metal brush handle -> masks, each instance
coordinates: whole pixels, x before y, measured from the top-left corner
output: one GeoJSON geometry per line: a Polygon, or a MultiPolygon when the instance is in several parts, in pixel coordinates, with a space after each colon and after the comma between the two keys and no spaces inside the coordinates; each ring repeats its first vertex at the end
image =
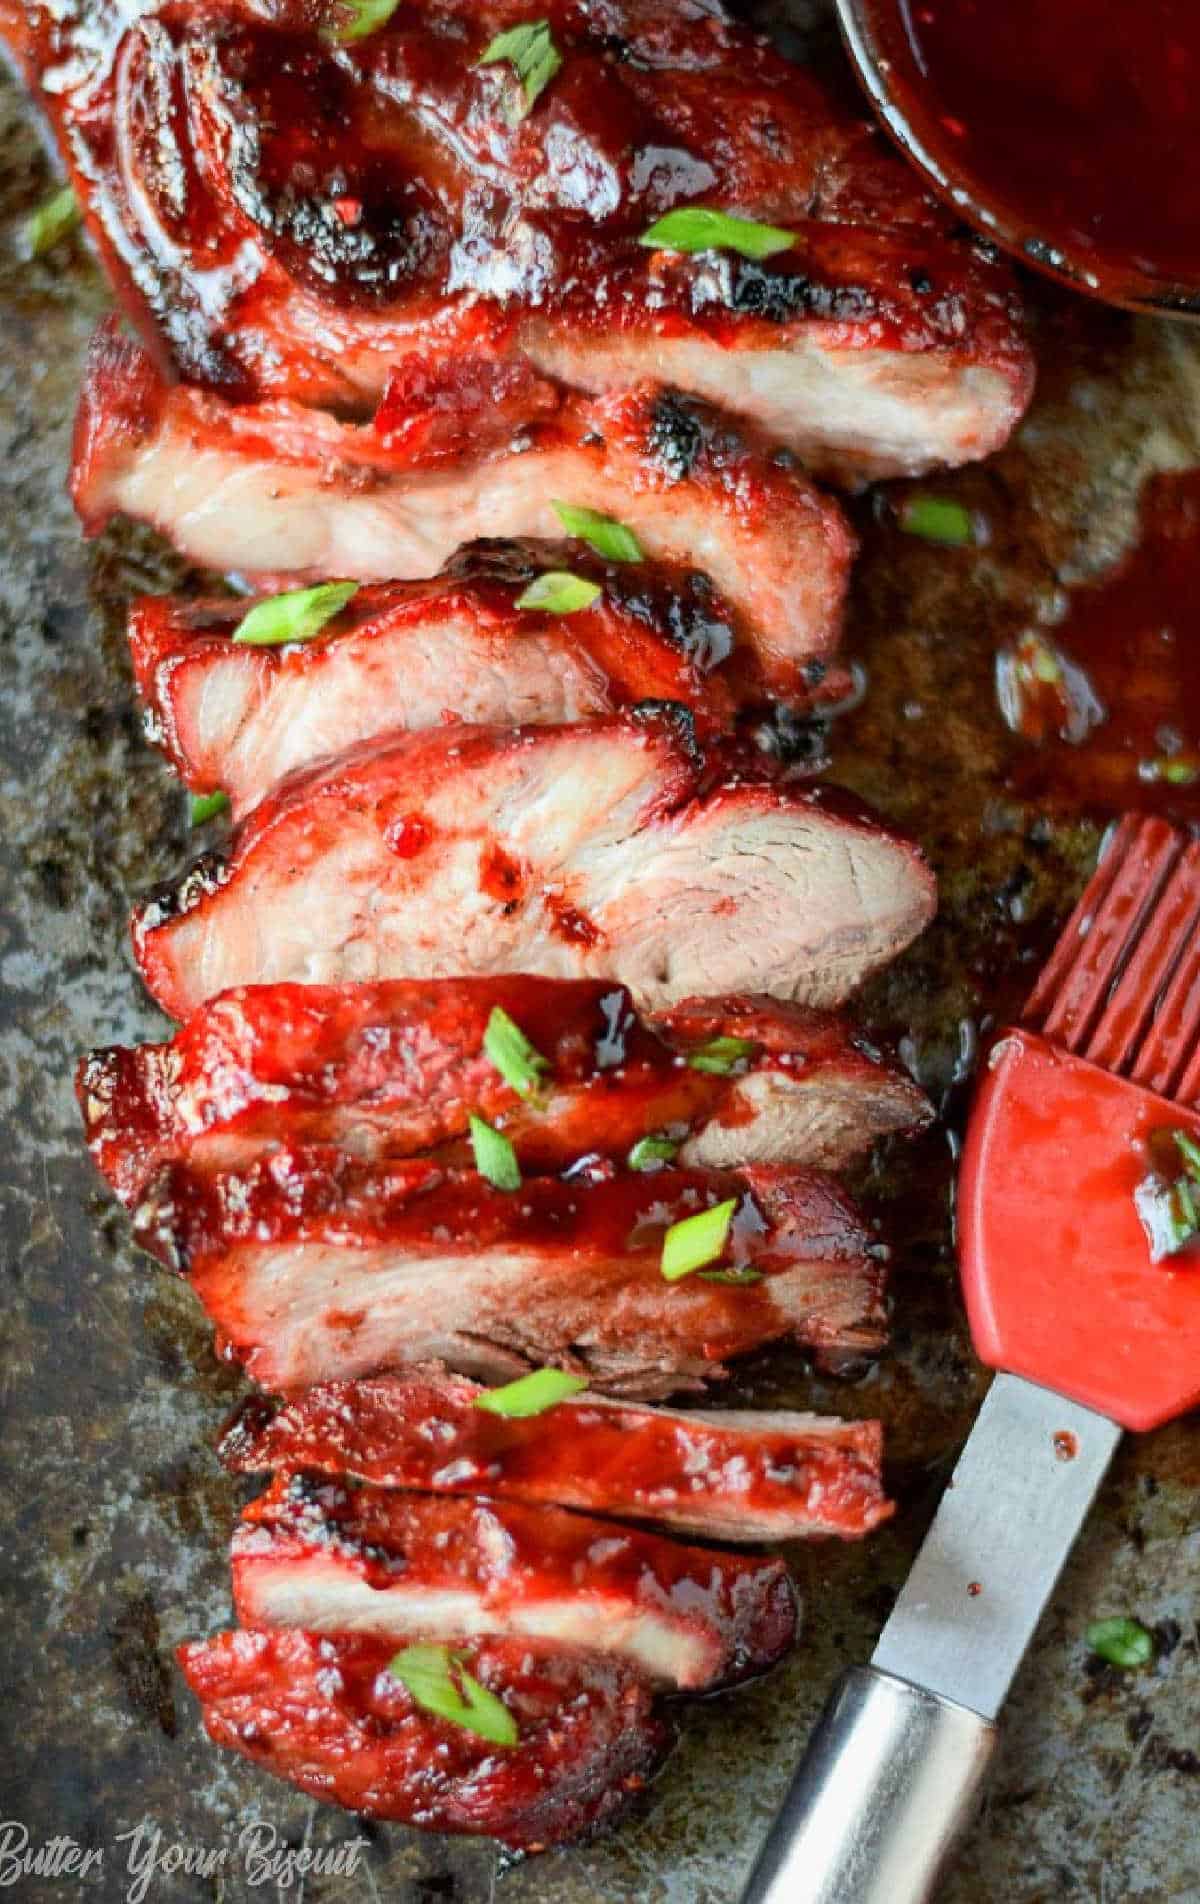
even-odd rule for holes
{"type": "Polygon", "coordinates": [[[847,1673],[838,1683],[818,1723],[777,1820],[751,1873],[741,1904],[927,1904],[975,1810],[998,1734],[997,1725],[967,1708],[873,1667],[847,1673]]]}

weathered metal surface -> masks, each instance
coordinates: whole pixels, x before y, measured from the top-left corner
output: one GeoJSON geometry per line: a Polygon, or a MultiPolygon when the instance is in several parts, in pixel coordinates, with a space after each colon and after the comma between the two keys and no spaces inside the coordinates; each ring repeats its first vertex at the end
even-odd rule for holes
{"type": "MultiPolygon", "coordinates": [[[[809,1614],[805,1644],[786,1668],[750,1689],[691,1710],[681,1746],[637,1818],[601,1845],[503,1870],[491,1848],[372,1828],[311,1803],[208,1748],[171,1659],[174,1643],[228,1619],[225,1543],[239,1490],[219,1472],[208,1444],[238,1390],[185,1291],[138,1256],[82,1154],[69,1079],[89,1043],[150,1035],[161,1027],[133,977],[124,934],[129,901],[188,852],[182,798],[140,736],[120,629],[123,599],[170,573],[160,550],[128,533],[85,549],[61,492],[81,351],[105,292],[85,259],[68,251],[34,267],[16,263],[11,234],[46,182],[29,116],[11,86],[0,94],[0,1123],[3,1268],[0,1671],[6,1738],[0,1763],[0,1820],[21,1821],[34,1845],[63,1834],[104,1853],[86,1877],[25,1876],[12,1892],[50,1904],[85,1896],[179,1904],[302,1895],[247,1868],[237,1834],[256,1819],[295,1849],[369,1840],[354,1877],[307,1875],[305,1904],[341,1899],[521,1904],[717,1904],[733,1898],[798,1747],[841,1664],[867,1658],[985,1385],[965,1337],[953,1274],[946,1134],[880,1160],[868,1184],[897,1244],[894,1350],[859,1380],[817,1379],[787,1356],[764,1360],[738,1384],[738,1397],[885,1416],[900,1518],[863,1548],[820,1546],[793,1555],[809,1614]],[[144,1870],[153,1838],[122,1839],[141,1825],[215,1868],[144,1870]]],[[[959,1120],[975,1042],[986,1016],[1012,1009],[1077,889],[1098,837],[1090,823],[1048,824],[1008,801],[1002,785],[1011,748],[991,688],[995,642],[1053,606],[1054,590],[1110,560],[1130,531],[1138,480],[1148,468],[1200,462],[1200,335],[1109,315],[1035,290],[1042,391],[1016,445],[988,466],[936,484],[980,511],[991,537],[982,550],[940,552],[898,535],[882,503],[866,501],[851,637],[871,677],[866,703],[838,732],[834,770],[922,836],[942,873],[942,920],[864,1005],[869,1023],[903,1036],[913,1065],[959,1120]]],[[[1200,1683],[1195,1593],[1200,1446],[1189,1422],[1125,1446],[1018,1685],[998,1779],[945,1904],[1200,1900],[1200,1848],[1194,1828],[1200,1683]],[[1089,1663],[1082,1634],[1090,1617],[1132,1611],[1160,1632],[1158,1664],[1132,1677],[1089,1663]]],[[[13,1842],[0,1832],[0,1883],[13,1842]]]]}

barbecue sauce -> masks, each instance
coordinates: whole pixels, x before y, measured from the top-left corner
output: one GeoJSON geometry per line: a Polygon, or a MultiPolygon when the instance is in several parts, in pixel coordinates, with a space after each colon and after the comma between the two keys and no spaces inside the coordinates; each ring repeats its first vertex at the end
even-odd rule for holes
{"type": "Polygon", "coordinates": [[[1055,269],[1074,259],[1090,287],[1118,298],[1131,271],[1155,281],[1165,291],[1200,280],[1200,139],[1195,108],[1200,91],[1200,9],[1190,0],[998,0],[872,0],[867,13],[890,96],[948,187],[996,213],[1001,231],[1023,244],[1028,255],[1055,269]]]}
{"type": "Polygon", "coordinates": [[[1152,476],[1142,490],[1140,535],[1133,549],[1099,582],[1073,591],[1065,619],[1042,638],[1045,653],[1063,672],[1071,707],[1060,701],[1057,719],[1052,709],[1058,686],[1048,679],[1043,697],[1027,697],[1016,718],[1028,738],[1039,741],[1015,761],[1009,776],[1013,791],[1038,804],[1073,806],[1104,813],[1130,808],[1158,811],[1178,820],[1200,819],[1200,470],[1152,476]],[[1080,690],[1088,706],[1080,713],[1080,690]]]}

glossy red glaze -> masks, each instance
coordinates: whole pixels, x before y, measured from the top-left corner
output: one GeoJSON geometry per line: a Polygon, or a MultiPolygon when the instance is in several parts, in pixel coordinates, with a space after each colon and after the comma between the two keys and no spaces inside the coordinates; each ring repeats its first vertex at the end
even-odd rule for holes
{"type": "Polygon", "coordinates": [[[458,1494],[478,1493],[665,1524],[728,1540],[790,1539],[816,1535],[861,1536],[892,1515],[881,1485],[882,1428],[877,1421],[847,1422],[779,1413],[742,1415],[736,1409],[707,1416],[576,1397],[533,1419],[510,1419],[475,1405],[485,1390],[475,1383],[436,1371],[418,1370],[408,1376],[323,1385],[272,1411],[260,1401],[248,1402],[221,1439],[221,1458],[234,1471],[307,1471],[394,1487],[458,1494]]]}
{"type": "Polygon", "coordinates": [[[1200,1402],[1200,1265],[1189,1256],[1153,1263],[1133,1194],[1148,1172],[1146,1140],[1160,1128],[1185,1128],[1200,1138],[1200,1116],[1059,1050],[1032,1032],[1010,1031],[994,1047],[969,1125],[958,1194],[963,1283],[975,1347],[986,1362],[1068,1395],[1132,1429],[1148,1430],[1200,1402]]]}
{"type": "Polygon", "coordinates": [[[1200,181],[1196,168],[1195,101],[1200,85],[1200,15],[1190,0],[1026,0],[867,0],[866,10],[887,66],[887,88],[912,131],[945,173],[945,180],[997,215],[1002,229],[1026,240],[1035,261],[1055,265],[1055,250],[1119,297],[1129,279],[1144,276],[1165,296],[1200,285],[1200,181]]]}
{"type": "Polygon", "coordinates": [[[515,1850],[530,1851],[588,1836],[614,1821],[652,1773],[672,1738],[670,1726],[654,1714],[646,1681],[619,1661],[535,1647],[528,1641],[466,1640],[454,1648],[465,1668],[507,1707],[519,1729],[519,1745],[503,1750],[420,1708],[388,1667],[397,1647],[387,1639],[365,1634],[315,1634],[293,1630],[228,1632],[180,1647],[178,1659],[214,1742],[246,1757],[318,1799],[340,1803],[352,1812],[440,1831],[494,1836],[515,1850]]]}
{"type": "MultiPolygon", "coordinates": [[[[759,660],[733,611],[701,573],[653,565],[605,563],[578,545],[494,542],[472,545],[432,581],[365,586],[315,640],[278,647],[238,646],[229,639],[248,607],[244,600],[143,597],[132,608],[127,628],[135,674],[152,735],[186,784],[199,791],[223,788],[242,814],[292,770],[392,729],[435,725],[452,714],[476,721],[582,718],[646,701],[672,701],[688,707],[702,732],[728,725],[740,705],[760,706],[768,697],[759,660]],[[566,616],[516,607],[533,578],[548,570],[568,570],[604,591],[587,611],[566,616]]],[[[837,664],[815,658],[798,672],[793,705],[814,708],[849,691],[850,675],[837,664]]],[[[429,839],[420,813],[399,819],[391,843],[401,857],[414,855],[429,839]]]]}
{"type": "Polygon", "coordinates": [[[93,234],[132,314],[189,378],[241,395],[279,393],[342,403],[374,385],[413,339],[512,351],[550,331],[700,341],[722,349],[770,348],[806,329],[832,348],[936,353],[998,367],[1014,386],[1014,415],[1029,381],[1007,278],[973,250],[866,125],[834,104],[811,76],[735,25],[717,4],[682,9],[663,0],[612,0],[602,8],[555,0],[546,9],[564,65],[533,111],[513,125],[504,111],[514,81],[507,65],[478,65],[492,35],[529,16],[523,0],[412,0],[369,36],[335,53],[316,32],[336,6],[163,3],[126,20],[93,0],[62,7],[5,0],[0,28],[42,103],[73,169],[93,234]],[[643,249],[636,240],[665,209],[697,199],[798,229],[798,246],[765,264],[733,257],[682,258],[643,249]]]}
{"type": "Polygon", "coordinates": [[[1147,810],[1190,821],[1200,818],[1200,670],[1196,665],[1195,605],[1200,594],[1200,471],[1158,473],[1147,482],[1142,496],[1138,536],[1128,554],[1096,582],[1070,591],[1065,618],[1045,633],[1088,681],[1100,716],[1077,745],[1061,737],[1061,710],[1051,693],[1046,696],[1041,744],[1024,755],[1012,770],[1013,789],[1032,802],[1102,811],[1147,810]]]}
{"type": "Polygon", "coordinates": [[[263,1387],[284,1391],[441,1357],[461,1368],[509,1374],[551,1361],[589,1375],[596,1386],[639,1395],[664,1395],[723,1374],[723,1360],[785,1337],[821,1348],[871,1352],[883,1342],[884,1252],[835,1182],[816,1173],[763,1168],[731,1172],[668,1169],[648,1177],[606,1170],[597,1178],[531,1179],[516,1194],[498,1191],[472,1172],[450,1172],[424,1160],[374,1166],[316,1148],[274,1152],[241,1172],[211,1172],[176,1164],[159,1174],[135,1214],[139,1239],[164,1261],[184,1271],[228,1344],[263,1387]],[[737,1201],[724,1261],[761,1271],[759,1282],[729,1286],[694,1275],[670,1284],[661,1275],[662,1236],[670,1225],[730,1197],[737,1201]],[[362,1323],[349,1331],[345,1317],[362,1312],[362,1323]]]}
{"type": "Polygon", "coordinates": [[[756,988],[813,1005],[835,1005],[921,931],[936,909],[935,881],[916,846],[890,833],[853,797],[796,779],[749,746],[723,742],[701,751],[681,710],[657,708],[591,722],[523,728],[463,726],[392,735],[290,777],[238,826],[228,859],[210,853],[176,886],[140,904],[130,922],[135,956],[152,995],[176,1019],[227,987],[283,981],[330,982],[515,971],[562,978],[610,977],[627,983],[647,1005],[665,1007],[689,995],[756,988]],[[480,888],[480,874],[496,844],[530,868],[520,897],[497,900],[480,888]],[[429,847],[413,860],[399,860],[386,844],[389,825],[419,808],[435,828],[429,847]],[[553,906],[564,903],[587,915],[597,930],[588,943],[563,928],[553,906]]]}
{"type": "Polygon", "coordinates": [[[623,1161],[640,1137],[669,1130],[682,1147],[728,1148],[722,1132],[736,1130],[746,1159],[837,1167],[856,1157],[880,1133],[921,1127],[932,1115],[927,1101],[905,1073],[863,1046],[844,1019],[762,999],[734,998],[689,1002],[655,1019],[638,1017],[627,989],[600,981],[561,981],[520,976],[340,986],[280,985],[230,991],[200,1008],[169,1043],[97,1050],[80,1064],[76,1088],[93,1159],[124,1203],[134,1205],[156,1170],[169,1161],[215,1157],[229,1165],[247,1163],[273,1143],[336,1142],[361,1157],[437,1152],[461,1161],[471,1111],[504,1129],[526,1173],[558,1173],[590,1151],[623,1161]],[[549,1063],[546,1093],[532,1102],[518,1096],[487,1057],[482,1044],[489,1016],[499,1005],[549,1063]],[[691,1067],[684,1054],[721,1035],[743,1039],[751,1048],[724,1074],[691,1067]]]}
{"type": "MultiPolygon", "coordinates": [[[[282,399],[236,405],[195,387],[169,386],[113,318],[99,326],[89,354],[74,432],[71,493],[89,534],[122,510],[151,522],[200,565],[262,577],[327,580],[332,571],[367,582],[434,576],[444,564],[461,581],[471,576],[451,559],[472,536],[561,536],[553,499],[575,497],[635,526],[648,558],[688,574],[698,549],[734,623],[730,639],[713,630],[717,654],[683,638],[683,659],[704,672],[732,644],[749,657],[748,690],[806,698],[810,664],[827,659],[837,644],[854,540],[842,512],[760,428],[736,424],[711,405],[630,376],[619,393],[589,398],[563,392],[519,432],[479,429],[473,409],[458,418],[464,440],[448,467],[417,462],[392,432],[282,399]],[[197,467],[209,473],[194,489],[197,467]]],[[[610,565],[600,576],[625,608],[625,639],[646,581],[642,574],[613,578],[610,565]]],[[[393,588],[382,598],[393,606],[420,597],[393,588]]],[[[702,603],[705,583],[691,589],[702,603]]]]}
{"type": "Polygon", "coordinates": [[[243,1626],[309,1624],[336,1631],[357,1588],[354,1624],[390,1634],[398,1644],[424,1627],[430,1638],[451,1640],[462,1629],[555,1640],[629,1658],[651,1676],[684,1690],[709,1690],[762,1672],[789,1648],[796,1630],[796,1599],[783,1561],[698,1547],[555,1507],[408,1493],[365,1486],[347,1490],[313,1476],[277,1476],[266,1493],[246,1508],[233,1536],[231,1562],[234,1605],[243,1626]],[[299,1623],[287,1616],[287,1607],[302,1593],[306,1613],[299,1623]]]}

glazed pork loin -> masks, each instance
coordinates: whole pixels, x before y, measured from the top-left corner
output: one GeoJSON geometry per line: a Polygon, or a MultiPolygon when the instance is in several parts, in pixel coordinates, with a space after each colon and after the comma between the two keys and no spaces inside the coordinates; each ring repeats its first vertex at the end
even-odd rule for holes
{"type": "MultiPolygon", "coordinates": [[[[701,731],[726,727],[742,709],[760,709],[767,698],[754,650],[739,641],[736,617],[699,572],[600,561],[578,546],[494,542],[472,545],[431,581],[362,587],[314,639],[258,645],[241,639],[238,629],[259,604],[222,597],[200,600],[153,596],[134,602],[128,633],[148,731],[184,782],[196,792],[225,791],[240,816],[291,772],[393,730],[433,727],[454,717],[476,724],[567,723],[652,700],[687,706],[701,731]],[[599,592],[585,607],[569,614],[520,605],[541,578],[565,575],[599,592]]],[[[853,682],[844,667],[814,659],[790,699],[794,709],[819,709],[848,695],[853,682]]]]}
{"type": "Polygon", "coordinates": [[[783,698],[808,696],[809,668],[836,648],[853,542],[841,511],[765,443],[739,433],[707,406],[652,386],[604,399],[563,398],[548,384],[529,378],[517,425],[491,366],[456,366],[444,408],[455,419],[445,439],[412,438],[410,374],[401,366],[374,421],[357,425],[285,400],[238,407],[197,389],[167,385],[144,354],[110,322],[101,326],[89,359],[76,427],[71,492],[89,533],[119,512],[154,525],[189,559],[211,569],[306,582],[342,577],[370,583],[433,577],[463,544],[478,538],[562,537],[556,502],[595,512],[629,527],[647,558],[706,573],[738,618],[761,688],[783,698]],[[464,386],[478,402],[465,408],[464,386]]]}
{"type": "Polygon", "coordinates": [[[454,1648],[453,1661],[509,1713],[518,1739],[506,1748],[421,1706],[391,1667],[397,1651],[394,1640],[370,1633],[311,1633],[293,1629],[225,1632],[181,1647],[177,1656],[212,1741],[255,1762],[320,1800],[337,1802],[352,1812],[438,1831],[494,1837],[514,1850],[531,1852],[584,1838],[616,1821],[653,1773],[672,1740],[671,1725],[654,1711],[651,1689],[641,1674],[613,1656],[573,1653],[521,1639],[466,1640],[454,1648]]]}
{"type": "Polygon", "coordinates": [[[164,1010],[180,1021],[205,999],[232,986],[298,980],[314,983],[526,972],[549,977],[611,977],[651,1010],[694,996],[754,990],[816,1006],[834,1005],[917,935],[936,907],[933,880],[919,853],[840,796],[782,777],[758,756],[717,747],[701,755],[671,710],[571,726],[524,729],[454,728],[400,735],[287,781],[238,828],[229,857],[202,860],[175,890],[140,905],[133,919],[134,949],[146,983],[164,1010]]]}
{"type": "Polygon", "coordinates": [[[334,1485],[327,1480],[295,1474],[280,1477],[244,1513],[234,1535],[231,1556],[234,1605],[242,1626],[376,1632],[394,1641],[458,1642],[465,1638],[522,1638],[623,1659],[660,1687],[703,1692],[761,1673],[789,1648],[796,1630],[796,1603],[783,1561],[699,1547],[554,1507],[334,1485]]]}
{"type": "Polygon", "coordinates": [[[547,1363],[560,1365],[608,1392],[654,1399],[722,1378],[727,1360],[774,1341],[793,1340],[827,1353],[874,1353],[884,1341],[884,1249],[832,1178],[765,1166],[733,1172],[667,1169],[648,1175],[599,1165],[568,1178],[530,1178],[513,1194],[479,1176],[416,1160],[390,1165],[360,1165],[336,1150],[277,1150],[242,1172],[210,1172],[177,1164],[161,1171],[134,1214],[137,1238],[159,1259],[187,1276],[226,1346],[263,1388],[284,1392],[437,1359],[484,1380],[505,1380],[547,1363]],[[732,1221],[719,1272],[664,1279],[662,1259],[665,1232],[678,1222],[732,1201],[732,1221]]]}
{"type": "MultiPolygon", "coordinates": [[[[48,115],[107,266],[142,331],[188,380],[243,400],[284,399],[345,410],[373,402],[397,360],[418,348],[523,362],[588,392],[666,380],[739,414],[821,468],[854,481],[983,456],[1005,440],[1030,395],[1031,366],[1008,270],[923,193],[910,170],[858,116],[834,103],[810,75],[731,22],[717,0],[683,8],[673,0],[552,0],[542,12],[561,65],[535,99],[523,98],[510,62],[483,60],[496,35],[531,22],[525,0],[410,0],[364,36],[337,40],[354,15],[337,0],[153,2],[115,21],[99,0],[3,0],[0,28],[48,115]],[[783,228],[783,239],[736,243],[647,236],[662,214],[690,204],[783,228]]],[[[212,460],[197,458],[196,484],[211,486],[212,460]]]]}
{"type": "Polygon", "coordinates": [[[702,1537],[744,1543],[830,1536],[858,1539],[892,1515],[881,1481],[882,1429],[877,1421],[849,1422],[783,1410],[684,1412],[585,1395],[564,1399],[549,1416],[508,1416],[488,1408],[488,1390],[430,1365],[401,1375],[320,1385],[277,1407],[255,1397],[244,1404],[222,1437],[221,1458],[233,1472],[304,1473],[395,1488],[553,1505],[676,1529],[702,1537]]]}
{"type": "Polygon", "coordinates": [[[625,988],[600,982],[518,978],[404,981],[330,987],[285,984],[228,991],[200,1008],[170,1042],[95,1051],[80,1066],[76,1087],[92,1156],[122,1201],[131,1208],[162,1165],[175,1161],[242,1168],[277,1144],[333,1143],[366,1160],[434,1153],[462,1162],[472,1113],[502,1129],[525,1173],[557,1174],[590,1152],[625,1163],[642,1139],[670,1140],[682,1164],[721,1167],[740,1162],[844,1167],[885,1133],[921,1129],[933,1113],[909,1077],[863,1044],[845,1020],[765,999],[692,1000],[653,1019],[640,1019],[625,988]],[[487,1053],[488,1026],[496,1013],[513,1022],[546,1065],[541,1089],[525,1096],[510,1084],[487,1053]]]}

